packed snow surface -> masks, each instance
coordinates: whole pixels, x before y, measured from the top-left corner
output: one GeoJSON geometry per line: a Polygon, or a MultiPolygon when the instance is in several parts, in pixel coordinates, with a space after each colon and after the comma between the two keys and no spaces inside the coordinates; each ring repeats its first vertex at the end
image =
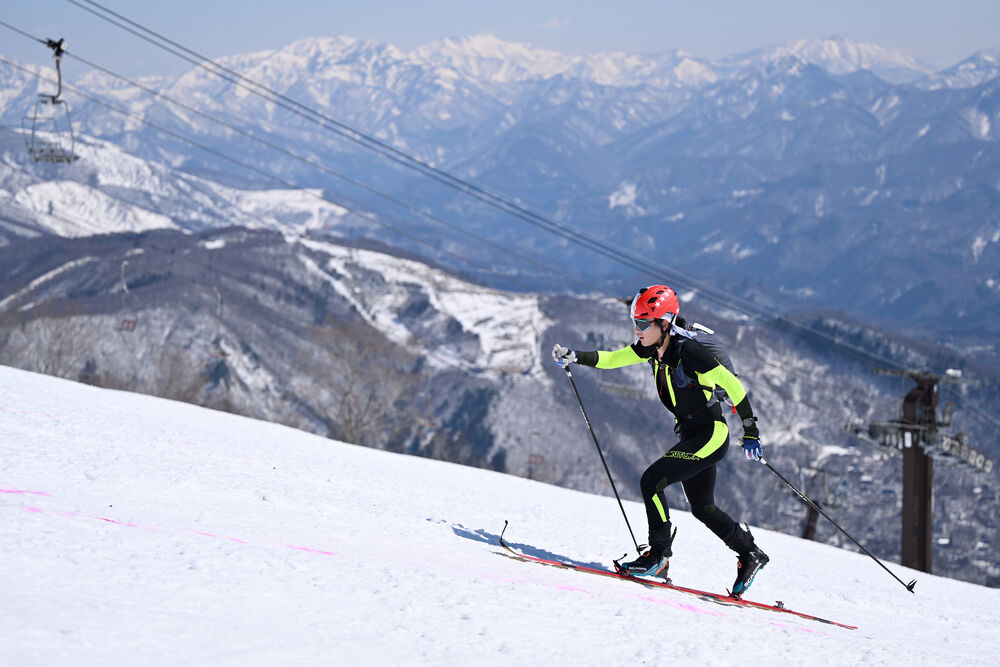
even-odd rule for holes
{"type": "MultiPolygon", "coordinates": [[[[681,593],[513,560],[501,554],[496,538],[508,518],[508,539],[528,553],[605,565],[632,545],[615,501],[496,473],[347,445],[288,428],[145,396],[105,390],[0,366],[0,591],[0,665],[223,665],[338,664],[539,664],[563,665],[686,664],[995,664],[1000,651],[1000,591],[889,566],[903,579],[918,578],[916,594],[909,593],[867,557],[755,528],[758,542],[772,557],[747,596],[859,626],[853,631],[768,611],[723,606],[681,593]]],[[[672,510],[679,531],[670,570],[676,583],[720,592],[732,583],[736,560],[711,533],[680,509],[672,510]]],[[[582,424],[566,424],[566,436],[592,449],[582,424]]],[[[644,523],[640,505],[626,502],[633,527],[644,523]]]]}

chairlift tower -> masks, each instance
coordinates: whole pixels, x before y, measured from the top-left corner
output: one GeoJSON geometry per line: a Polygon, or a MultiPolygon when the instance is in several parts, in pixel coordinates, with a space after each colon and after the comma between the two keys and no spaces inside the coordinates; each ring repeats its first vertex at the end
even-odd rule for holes
{"type": "Polygon", "coordinates": [[[902,482],[901,565],[927,572],[932,572],[932,513],[933,465],[935,461],[944,464],[966,466],[980,472],[991,472],[994,463],[968,446],[968,435],[939,433],[939,427],[951,425],[952,404],[945,406],[945,418],[939,422],[937,414],[939,384],[976,384],[972,381],[962,379],[960,371],[950,370],[943,376],[924,371],[883,369],[877,368],[875,374],[910,378],[916,384],[903,399],[901,418],[885,422],[872,422],[866,427],[850,424],[847,428],[855,437],[879,447],[893,456],[902,454],[902,482]]]}

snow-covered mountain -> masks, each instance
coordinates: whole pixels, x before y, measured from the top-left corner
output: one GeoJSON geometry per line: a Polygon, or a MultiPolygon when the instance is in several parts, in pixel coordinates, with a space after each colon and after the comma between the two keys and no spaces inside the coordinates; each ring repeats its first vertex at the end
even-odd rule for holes
{"type": "Polygon", "coordinates": [[[895,83],[911,83],[931,75],[935,70],[910,54],[899,50],[890,50],[875,44],[858,42],[841,36],[821,40],[797,40],[731,57],[723,60],[727,65],[744,69],[750,66],[759,67],[763,64],[776,62],[792,58],[816,65],[834,75],[843,75],[868,70],[887,81],[895,83]]]}
{"type": "Polygon", "coordinates": [[[928,78],[922,85],[931,88],[941,87],[952,88],[962,88],[973,87],[1000,76],[1000,49],[992,49],[977,52],[954,66],[945,69],[928,78]]]}
{"type": "MultiPolygon", "coordinates": [[[[1000,591],[889,566],[905,580],[918,579],[912,596],[866,557],[767,531],[748,513],[757,540],[772,558],[747,595],[858,626],[854,631],[767,611],[739,608],[635,584],[505,558],[496,540],[507,519],[506,539],[530,553],[604,566],[631,546],[615,501],[487,471],[350,446],[284,427],[125,392],[109,391],[0,366],[0,533],[6,549],[0,567],[5,603],[0,610],[4,663],[41,666],[67,664],[226,665],[385,663],[416,665],[536,663],[590,665],[668,661],[672,664],[773,664],[777,655],[801,665],[826,665],[832,660],[877,665],[991,665],[999,649],[1000,591]]],[[[729,585],[735,571],[734,557],[684,510],[671,512],[679,530],[670,572],[676,583],[718,591],[729,585]]],[[[643,520],[640,504],[624,503],[634,523],[643,520]]]]}
{"type": "Polygon", "coordinates": [[[612,52],[578,55],[539,49],[528,44],[506,42],[488,34],[437,41],[415,50],[412,55],[417,59],[483,85],[522,83],[547,80],[559,77],[605,86],[623,87],[637,85],[676,86],[696,87],[715,80],[716,75],[711,64],[680,51],[651,54],[635,54],[612,52]]]}
{"type": "Polygon", "coordinates": [[[312,229],[364,223],[363,218],[351,217],[346,209],[326,200],[319,189],[252,190],[231,187],[157,162],[141,159],[110,142],[82,136],[75,143],[75,153],[81,158],[72,164],[46,169],[23,157],[24,144],[21,134],[0,129],[0,153],[6,157],[5,164],[0,165],[0,242],[7,243],[22,234],[35,235],[42,232],[68,237],[159,229],[198,231],[235,225],[300,233],[312,229]]]}

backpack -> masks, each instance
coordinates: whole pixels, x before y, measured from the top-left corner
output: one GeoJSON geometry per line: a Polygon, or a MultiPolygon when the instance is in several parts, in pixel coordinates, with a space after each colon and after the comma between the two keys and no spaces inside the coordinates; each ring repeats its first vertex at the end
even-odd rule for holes
{"type": "MultiPolygon", "coordinates": [[[[687,329],[674,328],[673,333],[678,336],[678,354],[680,354],[681,347],[687,339],[695,339],[714,356],[718,362],[738,377],[736,370],[726,347],[712,329],[698,323],[694,323],[687,329]]],[[[695,380],[684,372],[683,362],[679,362],[674,372],[675,381],[678,386],[686,386],[695,380]]],[[[728,399],[726,392],[720,387],[716,387],[715,392],[716,401],[722,402],[728,399]]]]}

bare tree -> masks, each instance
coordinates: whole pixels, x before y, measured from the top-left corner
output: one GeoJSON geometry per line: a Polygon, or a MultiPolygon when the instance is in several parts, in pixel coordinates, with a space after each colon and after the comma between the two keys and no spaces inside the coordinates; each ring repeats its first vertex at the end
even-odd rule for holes
{"type": "Polygon", "coordinates": [[[53,309],[40,307],[38,311],[44,311],[44,315],[35,319],[27,319],[22,316],[5,317],[4,325],[0,329],[0,338],[3,342],[0,353],[0,362],[39,373],[62,377],[73,377],[78,371],[79,360],[91,342],[92,327],[87,318],[76,316],[75,312],[65,308],[56,315],[53,309]]]}
{"type": "Polygon", "coordinates": [[[200,397],[208,381],[208,374],[205,369],[205,363],[198,360],[193,352],[168,343],[159,345],[159,359],[157,365],[158,374],[155,386],[155,394],[162,397],[200,405],[200,397]]]}
{"type": "MultiPolygon", "coordinates": [[[[321,409],[335,426],[336,436],[353,443],[385,448],[415,433],[422,422],[414,401],[422,379],[412,355],[402,347],[389,341],[367,323],[358,320],[338,321],[330,319],[322,326],[314,328],[311,337],[322,357],[319,364],[309,363],[312,372],[322,367],[327,374],[319,379],[331,394],[330,403],[321,409]]],[[[313,354],[304,357],[308,363],[313,354]]]]}

